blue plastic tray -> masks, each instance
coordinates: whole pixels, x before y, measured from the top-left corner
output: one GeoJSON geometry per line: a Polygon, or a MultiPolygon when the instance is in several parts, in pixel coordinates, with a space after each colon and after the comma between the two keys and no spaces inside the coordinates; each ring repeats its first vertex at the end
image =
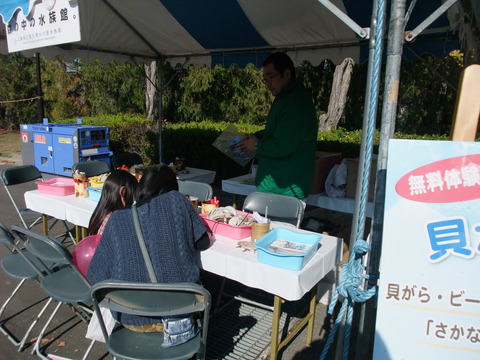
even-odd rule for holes
{"type": "Polygon", "coordinates": [[[303,233],[287,229],[280,228],[274,229],[255,242],[257,249],[257,256],[259,262],[291,270],[301,270],[306,263],[311,259],[318,249],[319,243],[322,238],[321,234],[307,233],[303,233]],[[285,247],[273,247],[272,244],[279,239],[289,242],[284,245],[293,245],[293,248],[285,247]]]}
{"type": "Polygon", "coordinates": [[[101,196],[101,192],[103,187],[88,187],[89,195],[89,199],[95,202],[98,202],[101,196]]]}

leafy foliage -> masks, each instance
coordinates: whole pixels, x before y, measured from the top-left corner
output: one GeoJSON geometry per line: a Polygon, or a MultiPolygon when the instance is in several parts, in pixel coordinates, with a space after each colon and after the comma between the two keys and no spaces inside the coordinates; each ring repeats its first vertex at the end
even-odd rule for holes
{"type": "Polygon", "coordinates": [[[44,92],[45,113],[48,114],[52,122],[58,121],[65,118],[74,117],[83,114],[85,107],[82,89],[80,82],[80,78],[75,70],[71,71],[65,63],[59,59],[52,61],[43,61],[43,70],[44,76],[42,76],[43,83],[42,85],[44,92]]]}
{"type": "Polygon", "coordinates": [[[305,86],[312,94],[312,99],[315,105],[318,115],[327,112],[328,108],[331,87],[333,80],[333,75],[335,70],[335,66],[330,60],[325,60],[322,64],[316,67],[307,62],[303,63],[297,70],[297,76],[302,78],[305,86]]]}
{"type": "Polygon", "coordinates": [[[145,111],[144,90],[145,82],[143,68],[129,63],[119,66],[113,62],[107,64],[103,64],[97,60],[89,64],[82,63],[81,68],[81,77],[80,84],[83,89],[85,96],[85,111],[84,115],[96,115],[126,113],[141,113],[145,111]]]}
{"type": "Polygon", "coordinates": [[[36,99],[37,93],[37,88],[34,58],[26,58],[16,54],[8,56],[0,56],[0,92],[0,128],[7,129],[13,129],[18,128],[19,122],[24,123],[37,122],[37,103],[36,99]]]}
{"type": "Polygon", "coordinates": [[[399,132],[437,135],[446,134],[450,132],[456,98],[457,86],[459,80],[461,69],[455,57],[448,57],[441,61],[430,56],[425,56],[421,62],[411,62],[405,61],[402,68],[397,115],[396,128],[399,132]]]}
{"type": "MultiPolygon", "coordinates": [[[[211,122],[262,125],[270,107],[273,98],[261,82],[261,70],[251,66],[241,69],[236,66],[225,68],[218,66],[214,68],[172,67],[165,61],[162,65],[162,115],[155,114],[155,118],[173,124],[211,122]]],[[[145,117],[145,79],[142,65],[125,64],[120,66],[114,63],[103,64],[97,61],[88,64],[81,61],[66,63],[60,59],[49,61],[41,60],[41,69],[45,114],[52,122],[79,117],[98,117],[116,114],[134,114],[145,117]]],[[[457,52],[445,59],[436,59],[426,56],[415,62],[404,61],[402,65],[399,101],[397,113],[396,130],[403,133],[440,135],[449,133],[456,99],[456,87],[462,68],[462,54],[457,52]]],[[[33,98],[37,96],[34,60],[15,55],[0,56],[0,81],[3,85],[0,89],[0,128],[15,129],[19,123],[35,123],[38,117],[36,101],[8,102],[7,101],[33,98]]],[[[318,67],[305,62],[297,70],[305,85],[311,92],[318,116],[327,110],[335,66],[326,60],[318,67]]],[[[343,117],[338,126],[350,131],[361,129],[363,119],[367,64],[356,64],[343,117]]],[[[380,89],[380,105],[384,89],[380,89]]]]}
{"type": "Polygon", "coordinates": [[[175,122],[196,122],[208,120],[213,121],[224,121],[255,124],[262,123],[268,111],[272,98],[261,82],[261,72],[250,65],[240,70],[236,65],[226,69],[217,65],[214,69],[189,67],[188,72],[183,74],[179,87],[180,95],[175,118],[175,122]]]}

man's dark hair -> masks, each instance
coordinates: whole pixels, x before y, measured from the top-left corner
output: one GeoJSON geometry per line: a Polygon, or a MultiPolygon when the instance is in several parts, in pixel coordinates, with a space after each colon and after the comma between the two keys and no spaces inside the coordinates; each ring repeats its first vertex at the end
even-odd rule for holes
{"type": "Polygon", "coordinates": [[[270,64],[273,64],[275,68],[280,74],[284,74],[285,70],[289,69],[292,75],[292,79],[296,79],[296,75],[295,68],[293,62],[289,56],[285,53],[281,52],[271,53],[263,62],[263,67],[264,67],[270,64]]]}

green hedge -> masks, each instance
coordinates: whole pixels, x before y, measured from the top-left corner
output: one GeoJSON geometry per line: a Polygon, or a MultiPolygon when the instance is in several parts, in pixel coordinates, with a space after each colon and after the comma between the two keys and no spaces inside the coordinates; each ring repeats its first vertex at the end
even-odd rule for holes
{"type": "MultiPolygon", "coordinates": [[[[177,156],[185,158],[187,166],[213,170],[217,172],[216,183],[224,179],[244,174],[248,171],[248,166],[242,167],[212,146],[213,142],[229,124],[225,122],[221,123],[201,122],[199,123],[177,124],[162,124],[162,140],[163,162],[168,163],[172,162],[177,156]]],[[[159,164],[158,138],[158,127],[156,121],[145,120],[142,116],[130,115],[118,115],[116,116],[102,116],[91,118],[83,118],[83,124],[89,125],[108,126],[110,130],[110,148],[114,153],[133,152],[139,153],[147,164],[159,164]]],[[[341,152],[344,158],[355,158],[359,156],[362,130],[348,131],[341,127],[333,131],[318,133],[317,150],[322,151],[341,152]]],[[[397,133],[394,138],[413,139],[448,140],[448,136],[424,136],[410,135],[397,133]]],[[[253,133],[263,128],[262,126],[243,124],[237,124],[238,131],[245,133],[253,133]]],[[[375,153],[378,146],[379,138],[378,129],[375,133],[374,148],[375,153]]],[[[72,122],[71,119],[64,122],[72,122]]]]}

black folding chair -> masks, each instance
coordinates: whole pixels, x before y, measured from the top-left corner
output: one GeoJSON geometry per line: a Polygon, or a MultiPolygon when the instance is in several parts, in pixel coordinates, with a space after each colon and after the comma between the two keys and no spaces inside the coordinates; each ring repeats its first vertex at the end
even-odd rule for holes
{"type": "MultiPolygon", "coordinates": [[[[11,294],[4,303],[0,310],[0,319],[10,303],[16,299],[15,297],[25,283],[29,281],[39,281],[50,271],[55,267],[55,264],[50,262],[45,263],[41,262],[34,256],[24,248],[22,241],[16,237],[13,233],[8,230],[4,224],[0,223],[0,241],[10,253],[0,260],[0,265],[5,274],[12,279],[20,281],[11,294]]],[[[48,297],[48,300],[37,315],[33,319],[23,337],[19,339],[7,328],[6,324],[9,319],[3,319],[0,323],[0,330],[14,345],[18,347],[18,351],[23,351],[33,329],[46,310],[53,299],[48,297]]]]}
{"type": "MultiPolygon", "coordinates": [[[[30,187],[31,189],[36,188],[35,181],[42,181],[44,180],[39,170],[33,165],[23,165],[4,169],[1,173],[1,178],[8,196],[18,215],[24,227],[30,229],[42,222],[42,214],[20,205],[24,203],[24,199],[14,195],[10,190],[11,188],[22,185],[30,187]]],[[[72,229],[68,226],[67,222],[62,220],[61,223],[65,228],[65,232],[58,237],[69,237],[74,244],[76,244],[72,229]]],[[[48,216],[45,221],[53,220],[49,227],[48,224],[44,224],[44,232],[48,233],[59,220],[48,216]]]]}
{"type": "Polygon", "coordinates": [[[179,192],[185,195],[196,196],[200,202],[211,199],[213,195],[213,189],[209,184],[187,180],[178,180],[179,192]]]}
{"type": "Polygon", "coordinates": [[[92,286],[91,293],[93,307],[99,319],[101,328],[105,338],[108,351],[116,358],[127,359],[190,359],[194,356],[198,359],[204,359],[205,355],[211,298],[210,293],[200,285],[195,283],[137,283],[107,280],[92,286]],[[164,336],[164,332],[152,332],[146,333],[136,332],[119,325],[108,335],[102,315],[100,306],[113,311],[141,316],[157,317],[193,314],[200,322],[200,331],[196,336],[184,343],[171,347],[162,347],[164,336]]]}
{"type": "Polygon", "coordinates": [[[275,221],[280,221],[289,223],[299,228],[304,216],[304,205],[299,199],[294,197],[276,194],[260,192],[251,192],[246,198],[243,205],[243,211],[255,211],[264,216],[267,215],[268,218],[275,221]]]}
{"type": "Polygon", "coordinates": [[[116,169],[122,166],[123,165],[127,166],[129,168],[135,165],[139,165],[143,164],[143,160],[141,156],[137,153],[131,152],[127,152],[129,153],[115,154],[110,157],[110,158],[112,169],[116,169]]]}
{"type": "Polygon", "coordinates": [[[110,167],[106,162],[98,160],[88,161],[80,162],[73,164],[72,169],[73,173],[77,170],[80,172],[84,172],[87,178],[104,174],[110,172],[110,167]]]}
{"type": "MultiPolygon", "coordinates": [[[[58,269],[51,271],[39,282],[45,294],[57,302],[57,305],[38,336],[33,351],[41,358],[47,360],[51,359],[48,355],[44,355],[41,346],[43,346],[43,340],[47,330],[55,317],[62,304],[68,305],[84,322],[88,323],[93,312],[89,306],[91,304],[90,291],[90,285],[73,263],[71,254],[65,246],[54,238],[42,235],[34,232],[23,227],[14,225],[12,231],[24,240],[25,245],[28,250],[42,262],[49,262],[58,264],[58,269]]],[[[87,357],[95,342],[93,340],[85,353],[83,360],[87,357]]]]}

